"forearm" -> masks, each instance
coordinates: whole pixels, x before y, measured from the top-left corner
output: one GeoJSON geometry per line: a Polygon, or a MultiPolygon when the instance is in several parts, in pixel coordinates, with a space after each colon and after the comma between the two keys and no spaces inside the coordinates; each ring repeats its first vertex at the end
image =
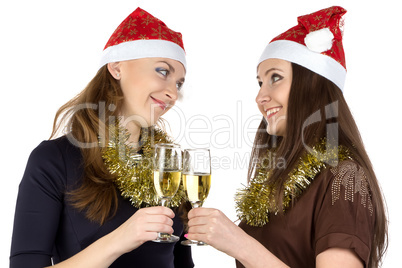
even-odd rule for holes
{"type": "Polygon", "coordinates": [[[141,209],[135,213],[125,222],[116,229],[107,235],[99,239],[85,249],[63,262],[56,265],[56,267],[61,268],[65,267],[84,268],[99,268],[108,267],[118,258],[122,255],[135,249],[142,245],[144,242],[152,240],[156,238],[158,232],[173,233],[173,227],[172,229],[174,215],[173,211],[166,207],[150,207],[141,209]]]}
{"type": "Polygon", "coordinates": [[[260,243],[252,237],[243,232],[241,237],[241,241],[237,242],[235,245],[232,257],[236,258],[240,262],[247,268],[256,268],[279,267],[289,267],[285,264],[267,249],[260,243]]]}
{"type": "Polygon", "coordinates": [[[229,219],[226,215],[217,209],[205,208],[197,208],[191,210],[188,215],[189,219],[189,223],[188,239],[203,241],[217,249],[240,261],[245,267],[250,268],[283,267],[288,267],[280,260],[255,239],[249,235],[243,230],[229,219]]]}
{"type": "Polygon", "coordinates": [[[51,267],[63,268],[68,267],[81,268],[106,268],[110,266],[121,254],[114,245],[113,239],[113,235],[112,233],[99,239],[80,252],[66,260],[51,267]]]}

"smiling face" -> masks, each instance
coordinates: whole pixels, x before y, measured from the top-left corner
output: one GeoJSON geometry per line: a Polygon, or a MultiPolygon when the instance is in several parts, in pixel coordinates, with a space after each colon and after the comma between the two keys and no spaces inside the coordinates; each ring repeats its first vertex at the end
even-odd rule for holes
{"type": "Polygon", "coordinates": [[[292,70],[291,63],[287,61],[279,59],[268,59],[259,64],[257,71],[257,79],[260,85],[260,89],[256,99],[257,104],[260,111],[266,119],[268,123],[267,128],[267,132],[271,135],[284,136],[286,132],[286,120],[289,96],[292,80],[292,70]]]}
{"type": "Polygon", "coordinates": [[[116,79],[120,80],[120,84],[124,98],[122,107],[120,107],[120,112],[126,119],[129,118],[139,126],[144,127],[154,125],[161,116],[174,106],[185,77],[185,70],[183,66],[180,62],[166,58],[144,58],[114,63],[110,63],[108,67],[110,72],[116,79]]]}

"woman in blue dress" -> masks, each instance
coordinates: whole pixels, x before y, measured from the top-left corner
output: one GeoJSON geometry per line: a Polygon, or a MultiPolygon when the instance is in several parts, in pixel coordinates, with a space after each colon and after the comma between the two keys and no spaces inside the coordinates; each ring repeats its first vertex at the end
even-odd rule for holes
{"type": "Polygon", "coordinates": [[[155,194],[152,187],[149,169],[150,149],[154,142],[171,141],[163,131],[154,127],[161,116],[174,106],[184,82],[186,70],[185,54],[181,34],[170,29],[161,21],[139,7],[118,26],[108,41],[102,54],[100,70],[82,92],[59,109],[56,116],[51,140],[43,142],[31,153],[19,190],[16,208],[10,260],[10,267],[42,267],[54,265],[58,267],[193,267],[190,249],[177,243],[155,243],[151,241],[156,238],[158,232],[173,234],[183,238],[182,212],[186,211],[181,192],[172,201],[172,208],[157,206],[155,194]],[[106,153],[115,150],[119,144],[127,149],[126,158],[106,153]],[[56,135],[65,124],[67,128],[67,134],[56,139],[56,135]],[[121,128],[126,139],[120,139],[121,128]],[[119,163],[121,169],[117,169],[113,164],[119,163]],[[134,166],[137,171],[129,175],[134,166]]]}

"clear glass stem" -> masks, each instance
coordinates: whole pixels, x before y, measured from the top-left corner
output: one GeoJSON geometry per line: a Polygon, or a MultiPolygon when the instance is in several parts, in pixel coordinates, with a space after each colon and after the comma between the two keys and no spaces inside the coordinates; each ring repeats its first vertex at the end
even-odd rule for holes
{"type": "MultiPolygon", "coordinates": [[[[195,208],[201,207],[203,202],[201,201],[196,201],[198,202],[194,202],[192,203],[192,207],[195,208]]],[[[192,241],[196,243],[196,245],[200,246],[207,245],[207,244],[201,241],[192,241]]]]}
{"type": "MultiPolygon", "coordinates": [[[[183,245],[190,246],[194,245],[201,246],[206,246],[207,244],[201,241],[191,240],[187,239],[189,240],[182,241],[181,244],[183,245]]],[[[195,201],[197,202],[191,202],[192,208],[196,208],[201,207],[203,202],[199,201],[195,201]]]]}
{"type": "Polygon", "coordinates": [[[202,202],[198,201],[194,202],[191,202],[192,208],[197,208],[202,206],[202,202]]]}
{"type": "Polygon", "coordinates": [[[160,203],[161,206],[166,207],[167,205],[167,201],[170,199],[166,198],[161,198],[160,203]]]}
{"type": "MultiPolygon", "coordinates": [[[[157,238],[155,240],[151,240],[154,242],[163,243],[174,243],[180,240],[181,239],[177,236],[166,233],[162,233],[158,232],[157,234],[157,238]]],[[[167,205],[167,201],[171,200],[168,198],[161,198],[159,204],[162,206],[166,207],[167,205]]]]}
{"type": "MultiPolygon", "coordinates": [[[[166,207],[167,207],[167,203],[169,199],[167,198],[161,198],[159,203],[160,203],[161,206],[166,207]]],[[[170,234],[166,233],[162,233],[158,232],[158,238],[161,239],[171,236],[170,234]]]]}

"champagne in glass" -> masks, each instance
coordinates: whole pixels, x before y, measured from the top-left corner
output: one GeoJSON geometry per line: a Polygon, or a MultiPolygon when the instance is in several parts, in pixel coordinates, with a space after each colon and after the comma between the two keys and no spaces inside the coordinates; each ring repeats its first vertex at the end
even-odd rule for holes
{"type": "Polygon", "coordinates": [[[183,184],[186,191],[187,197],[193,207],[197,207],[201,206],[204,201],[208,196],[211,182],[211,174],[205,173],[196,173],[194,174],[183,174],[183,184]]]}
{"type": "MultiPolygon", "coordinates": [[[[155,190],[160,200],[160,206],[167,206],[167,202],[175,195],[180,185],[182,169],[182,155],[180,145],[174,144],[161,143],[155,145],[154,169],[153,173],[154,177],[154,184],[155,190]]],[[[155,242],[168,243],[178,242],[179,237],[165,233],[158,233],[157,239],[151,240],[155,242]]]]}
{"type": "MultiPolygon", "coordinates": [[[[202,206],[203,202],[207,197],[209,193],[211,182],[211,166],[210,153],[209,149],[187,149],[184,151],[183,168],[183,185],[186,192],[187,198],[191,204],[193,208],[202,206]]],[[[201,241],[186,240],[181,242],[184,245],[199,245],[197,246],[208,245],[201,241]]]]}

